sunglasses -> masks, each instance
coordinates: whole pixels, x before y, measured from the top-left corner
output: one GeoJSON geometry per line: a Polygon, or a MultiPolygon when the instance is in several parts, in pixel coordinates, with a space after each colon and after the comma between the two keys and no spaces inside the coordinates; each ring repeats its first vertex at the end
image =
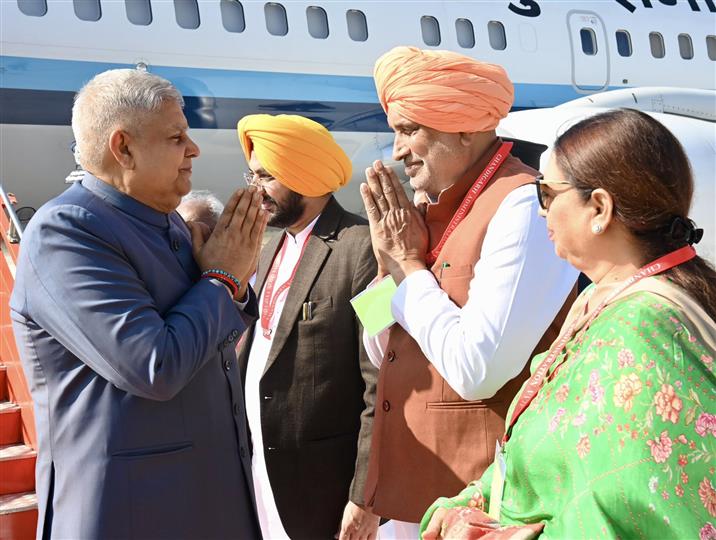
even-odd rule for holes
{"type": "Polygon", "coordinates": [[[539,203],[541,209],[546,211],[550,203],[551,203],[552,195],[544,191],[542,186],[563,185],[569,185],[571,190],[574,186],[570,182],[564,181],[551,181],[545,180],[543,174],[538,174],[533,183],[536,187],[538,203],[539,203]]]}

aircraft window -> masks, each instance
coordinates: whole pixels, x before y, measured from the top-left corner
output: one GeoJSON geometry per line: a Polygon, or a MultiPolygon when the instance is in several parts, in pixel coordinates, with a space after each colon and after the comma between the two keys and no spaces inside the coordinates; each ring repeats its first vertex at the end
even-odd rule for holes
{"type": "Polygon", "coordinates": [[[505,50],[507,45],[506,41],[506,37],[504,25],[498,21],[490,21],[488,24],[488,31],[489,41],[492,48],[496,50],[505,50]]]}
{"type": "Polygon", "coordinates": [[[264,9],[266,21],[266,26],[269,33],[276,36],[285,36],[288,32],[288,24],[286,11],[283,5],[279,3],[270,2],[265,4],[264,9]]]}
{"type": "Polygon", "coordinates": [[[421,16],[421,32],[424,43],[429,46],[437,46],[440,44],[441,40],[439,24],[438,20],[434,17],[430,16],[421,16]]]}
{"type": "Polygon", "coordinates": [[[359,10],[352,9],[346,11],[346,18],[349,37],[354,41],[366,41],[368,38],[368,33],[366,17],[363,12],[359,10]]]}
{"type": "Polygon", "coordinates": [[[651,53],[654,58],[665,58],[665,46],[664,42],[663,37],[660,33],[656,32],[651,32],[649,35],[649,39],[650,43],[651,53]]]}
{"type": "Polygon", "coordinates": [[[709,59],[716,62],[716,36],[710,35],[706,37],[707,51],[709,59]]]}
{"type": "Polygon", "coordinates": [[[222,22],[225,29],[229,32],[240,33],[245,30],[245,20],[243,7],[240,1],[236,0],[221,0],[220,6],[222,22]]]}
{"type": "Polygon", "coordinates": [[[327,15],[325,10],[316,6],[309,6],[306,11],[308,29],[311,36],[318,39],[324,39],[328,37],[329,33],[329,28],[327,15]]]}
{"type": "Polygon", "coordinates": [[[680,54],[682,59],[692,59],[694,55],[692,41],[691,37],[687,34],[679,34],[678,39],[679,48],[680,54]]]}
{"type": "Polygon", "coordinates": [[[18,7],[22,13],[28,16],[44,16],[47,12],[47,5],[46,0],[17,0],[18,7]]]}
{"type": "Polygon", "coordinates": [[[73,4],[75,15],[80,19],[86,21],[98,21],[101,17],[101,9],[99,0],[73,0],[73,4]]]}
{"type": "Polygon", "coordinates": [[[582,28],[580,31],[580,35],[582,51],[587,55],[597,55],[597,41],[595,32],[589,28],[582,28]]]}
{"type": "Polygon", "coordinates": [[[623,57],[630,57],[632,54],[632,45],[630,35],[628,31],[622,30],[618,30],[616,33],[616,38],[618,54],[623,57]]]}
{"type": "Polygon", "coordinates": [[[199,11],[197,0],[174,0],[175,15],[177,23],[181,28],[188,29],[194,29],[198,28],[200,24],[199,11]]]}
{"type": "Polygon", "coordinates": [[[125,0],[125,8],[128,20],[133,24],[138,25],[149,25],[152,21],[152,14],[150,0],[125,0]]]}
{"type": "Polygon", "coordinates": [[[457,18],[455,24],[458,43],[462,48],[473,48],[475,44],[474,28],[470,20],[463,18],[457,18]]]}

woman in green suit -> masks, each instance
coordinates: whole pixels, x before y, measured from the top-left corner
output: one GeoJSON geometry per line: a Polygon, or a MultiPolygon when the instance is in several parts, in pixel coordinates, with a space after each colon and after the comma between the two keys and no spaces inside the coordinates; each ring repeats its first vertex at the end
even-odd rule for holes
{"type": "Polygon", "coordinates": [[[694,186],[688,160],[679,142],[664,126],[644,113],[622,108],[582,120],[559,137],[544,176],[536,179],[538,194],[556,252],[594,281],[576,301],[552,349],[532,359],[532,376],[515,398],[507,417],[507,434],[491,468],[454,498],[439,498],[425,514],[421,529],[423,538],[475,538],[489,529],[492,538],[529,537],[564,538],[716,538],[716,377],[714,371],[716,340],[716,273],[692,248],[704,232],[687,219],[694,186]]]}

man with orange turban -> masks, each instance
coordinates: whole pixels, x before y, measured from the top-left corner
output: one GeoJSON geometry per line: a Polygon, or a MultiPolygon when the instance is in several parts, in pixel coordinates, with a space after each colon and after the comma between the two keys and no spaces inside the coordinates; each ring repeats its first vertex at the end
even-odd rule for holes
{"type": "Polygon", "coordinates": [[[533,350],[544,351],[556,336],[564,314],[560,313],[576,281],[576,272],[553,253],[532,183],[537,172],[509,154],[513,145],[498,138],[494,130],[513,104],[513,86],[503,68],[451,52],[397,47],[376,61],[374,76],[380,100],[395,135],[393,158],[404,163],[418,207],[408,200],[394,172],[379,161],[366,171],[367,183],[361,186],[381,277],[390,274],[398,286],[390,306],[396,323],[378,337],[363,339],[371,359],[380,369],[366,497],[375,514],[394,520],[396,538],[418,537],[418,524],[429,505],[439,496],[454,494],[482,473],[495,457],[495,441],[502,438],[507,408],[528,373],[527,365],[533,350]]]}
{"type": "Polygon", "coordinates": [[[270,240],[261,253],[254,288],[259,296],[260,319],[247,331],[247,341],[240,347],[238,360],[245,382],[246,410],[253,443],[252,472],[262,537],[274,539],[331,538],[338,532],[341,539],[367,539],[377,532],[378,518],[365,509],[363,498],[372,424],[376,377],[376,370],[368,359],[361,341],[361,328],[348,301],[365,288],[377,271],[366,220],[345,211],[332,195],[351,178],[351,162],[324,126],[301,116],[258,114],[245,117],[237,124],[240,142],[251,171],[245,177],[250,184],[258,187],[263,198],[262,208],[270,214],[269,225],[285,229],[270,240]]]}

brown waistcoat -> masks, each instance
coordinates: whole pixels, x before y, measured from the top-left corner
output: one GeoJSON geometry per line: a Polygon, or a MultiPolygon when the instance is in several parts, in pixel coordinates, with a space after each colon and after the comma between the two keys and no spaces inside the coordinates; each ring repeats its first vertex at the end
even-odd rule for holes
{"type": "MultiPolygon", "coordinates": [[[[419,522],[427,508],[440,496],[454,496],[471,481],[478,478],[494,458],[495,442],[503,436],[507,408],[529,373],[529,358],[524,359],[525,369],[489,399],[466,402],[450,387],[424,355],[415,340],[397,323],[390,329],[390,337],[379,375],[369,468],[365,499],[379,516],[410,522],[419,522]]],[[[510,156],[501,166],[464,219],[449,237],[431,270],[441,287],[456,305],[462,307],[467,302],[469,286],[488,226],[498,207],[511,191],[532,181],[537,172],[510,156]],[[444,262],[449,262],[449,267],[442,268],[444,262]]],[[[463,179],[441,194],[438,203],[429,206],[426,218],[430,234],[430,247],[435,246],[467,192],[499,146],[499,140],[468,172],[463,179]]],[[[573,298],[570,297],[533,351],[545,351],[556,337],[573,298]]]]}

